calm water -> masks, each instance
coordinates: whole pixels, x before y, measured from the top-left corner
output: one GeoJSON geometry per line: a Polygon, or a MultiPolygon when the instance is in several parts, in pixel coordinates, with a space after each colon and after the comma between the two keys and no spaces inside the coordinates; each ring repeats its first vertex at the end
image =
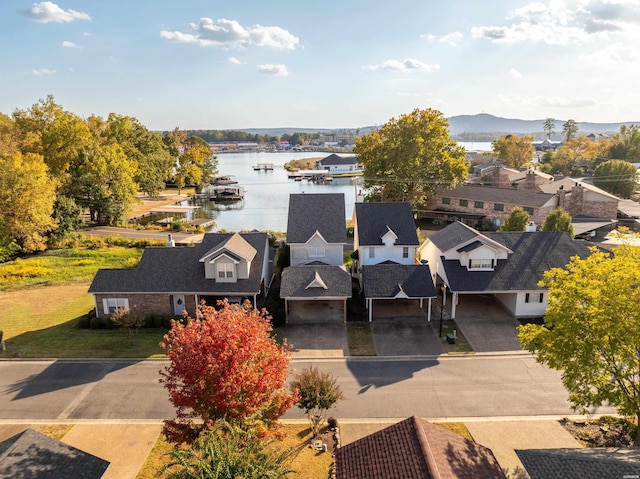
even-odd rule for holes
{"type": "Polygon", "coordinates": [[[337,178],[326,184],[317,184],[304,180],[299,182],[289,179],[283,165],[292,159],[313,158],[324,158],[330,154],[325,152],[292,152],[288,153],[252,153],[218,154],[218,170],[220,175],[235,175],[238,185],[245,188],[244,200],[225,204],[206,200],[192,203],[202,207],[195,212],[193,217],[212,218],[216,220],[218,229],[224,229],[229,231],[252,230],[265,230],[286,231],[289,197],[290,193],[345,193],[345,218],[351,218],[355,197],[354,178],[337,178]],[[274,171],[253,171],[252,166],[258,163],[274,163],[274,171]]]}
{"type": "MultiPolygon", "coordinates": [[[[286,231],[289,197],[290,193],[345,193],[345,217],[351,219],[356,191],[355,181],[362,185],[362,177],[348,178],[337,178],[326,184],[317,184],[304,180],[299,182],[289,179],[283,165],[292,159],[313,158],[324,158],[330,154],[325,152],[289,152],[287,153],[254,153],[218,154],[218,170],[220,175],[235,175],[238,185],[245,187],[245,195],[242,201],[223,203],[204,200],[189,203],[202,207],[190,214],[187,218],[212,218],[216,220],[217,228],[229,231],[252,230],[265,230],[286,231]],[[274,171],[253,171],[252,166],[258,163],[274,163],[274,171]]],[[[477,142],[471,143],[459,142],[469,151],[484,151],[491,150],[491,142],[477,142]]],[[[216,231],[216,225],[209,230],[216,231]]]]}

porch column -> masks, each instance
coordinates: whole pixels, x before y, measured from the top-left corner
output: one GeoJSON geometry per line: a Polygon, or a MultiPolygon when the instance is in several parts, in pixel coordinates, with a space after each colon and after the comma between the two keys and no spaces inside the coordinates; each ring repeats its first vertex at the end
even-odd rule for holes
{"type": "Polygon", "coordinates": [[[347,298],[343,299],[343,322],[346,323],[347,319],[347,298]]]}
{"type": "Polygon", "coordinates": [[[288,324],[288,318],[289,304],[288,299],[285,298],[285,324],[288,324]]]}
{"type": "Polygon", "coordinates": [[[96,317],[100,317],[99,312],[98,301],[96,295],[93,295],[94,299],[94,306],[96,317]]]}
{"type": "Polygon", "coordinates": [[[253,309],[256,309],[257,305],[257,294],[254,294],[253,297],[253,309]]]}
{"type": "Polygon", "coordinates": [[[370,298],[368,300],[369,306],[368,304],[369,322],[372,322],[372,308],[373,300],[374,299],[370,298]]]}
{"type": "Polygon", "coordinates": [[[429,323],[431,320],[431,315],[432,299],[430,296],[428,299],[428,308],[427,317],[429,323]]]}
{"type": "Polygon", "coordinates": [[[456,309],[458,298],[458,294],[459,293],[455,292],[452,294],[451,309],[451,319],[455,319],[456,309]]]}
{"type": "Polygon", "coordinates": [[[423,298],[420,298],[419,301],[419,306],[421,310],[423,307],[423,298]]]}

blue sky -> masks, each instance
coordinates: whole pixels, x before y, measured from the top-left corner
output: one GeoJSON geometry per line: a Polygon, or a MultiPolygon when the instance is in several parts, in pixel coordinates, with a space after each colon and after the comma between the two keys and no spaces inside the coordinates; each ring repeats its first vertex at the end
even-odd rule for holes
{"type": "Polygon", "coordinates": [[[599,122],[640,121],[640,0],[573,0],[569,1],[471,0],[327,0],[320,2],[272,0],[181,0],[135,0],[30,2],[14,0],[0,0],[0,112],[10,114],[15,108],[26,108],[50,93],[68,110],[83,116],[116,113],[134,116],[151,129],[228,129],[274,127],[354,128],[379,124],[416,108],[436,108],[448,116],[483,112],[510,118],[539,119],[548,117],[599,122]]]}

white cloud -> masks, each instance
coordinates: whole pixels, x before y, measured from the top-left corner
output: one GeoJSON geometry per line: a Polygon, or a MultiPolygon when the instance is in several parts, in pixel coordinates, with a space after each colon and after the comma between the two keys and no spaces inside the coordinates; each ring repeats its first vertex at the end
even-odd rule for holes
{"type": "Polygon", "coordinates": [[[270,75],[277,76],[285,77],[289,75],[286,65],[282,64],[263,64],[257,66],[258,71],[262,73],[270,75]]]}
{"type": "Polygon", "coordinates": [[[616,68],[622,67],[626,70],[627,74],[631,73],[630,70],[640,64],[640,51],[633,45],[619,42],[608,45],[598,50],[580,55],[580,60],[595,69],[603,70],[607,71],[616,68]]]}
{"type": "Polygon", "coordinates": [[[44,68],[35,70],[37,69],[32,70],[33,75],[39,76],[48,75],[52,75],[56,73],[56,70],[52,69],[51,69],[44,68]]]}
{"type": "Polygon", "coordinates": [[[400,61],[391,59],[383,62],[381,64],[371,65],[368,68],[372,70],[387,70],[405,73],[415,71],[420,71],[431,72],[439,70],[439,64],[427,64],[418,60],[412,59],[407,59],[404,61],[400,61]]]}
{"type": "Polygon", "coordinates": [[[457,46],[460,41],[465,37],[461,32],[455,31],[457,32],[452,32],[438,37],[432,34],[428,34],[420,35],[420,38],[424,38],[431,42],[438,42],[448,44],[451,46],[457,46]]]}
{"type": "Polygon", "coordinates": [[[163,30],[160,34],[163,38],[180,43],[191,43],[203,46],[211,46],[229,49],[231,48],[266,47],[294,50],[299,42],[298,38],[280,27],[255,25],[245,28],[236,21],[224,19],[213,20],[203,16],[197,24],[192,23],[187,26],[194,33],[187,33],[163,30]]]}
{"type": "Polygon", "coordinates": [[[230,63],[240,65],[238,64],[242,64],[242,63],[238,58],[234,57],[229,57],[228,60],[230,63]]]}
{"type": "Polygon", "coordinates": [[[437,37],[435,35],[431,34],[424,34],[419,36],[421,37],[419,38],[424,38],[428,40],[429,41],[436,41],[437,39],[437,37]]]}
{"type": "Polygon", "coordinates": [[[30,9],[22,12],[26,17],[37,22],[44,23],[68,23],[77,20],[90,20],[91,18],[89,14],[70,9],[68,10],[64,10],[56,4],[48,1],[44,1],[46,2],[34,3],[30,9]]]}
{"type": "Polygon", "coordinates": [[[64,40],[62,43],[62,46],[66,48],[72,48],[79,49],[83,47],[73,42],[64,40]]]}
{"type": "Polygon", "coordinates": [[[513,67],[510,71],[510,75],[514,78],[519,79],[517,78],[522,78],[522,76],[521,72],[514,68],[513,67]]]}

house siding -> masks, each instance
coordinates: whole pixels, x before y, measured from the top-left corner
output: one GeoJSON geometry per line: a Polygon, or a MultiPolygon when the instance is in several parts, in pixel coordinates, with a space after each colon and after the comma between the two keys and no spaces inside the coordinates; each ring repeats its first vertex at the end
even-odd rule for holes
{"type": "Polygon", "coordinates": [[[331,265],[343,265],[343,244],[327,244],[317,237],[313,237],[308,243],[302,244],[290,244],[290,265],[293,266],[307,264],[314,261],[319,261],[331,265]],[[310,257],[307,250],[311,247],[320,247],[325,248],[325,257],[310,257]]]}
{"type": "MultiPolygon", "coordinates": [[[[170,294],[142,294],[120,293],[118,294],[96,294],[95,296],[97,307],[97,316],[103,318],[110,315],[104,313],[103,304],[103,299],[112,298],[126,298],[129,302],[129,309],[147,315],[153,314],[166,315],[174,315],[172,302],[170,294]]],[[[185,308],[189,311],[195,311],[195,295],[185,295],[185,308]]]]}
{"type": "Polygon", "coordinates": [[[536,290],[538,291],[503,293],[495,294],[496,299],[505,306],[506,309],[509,310],[514,317],[542,317],[548,307],[548,296],[546,290],[536,290]],[[543,294],[543,302],[526,302],[526,297],[528,293],[531,297],[543,294]]]}

